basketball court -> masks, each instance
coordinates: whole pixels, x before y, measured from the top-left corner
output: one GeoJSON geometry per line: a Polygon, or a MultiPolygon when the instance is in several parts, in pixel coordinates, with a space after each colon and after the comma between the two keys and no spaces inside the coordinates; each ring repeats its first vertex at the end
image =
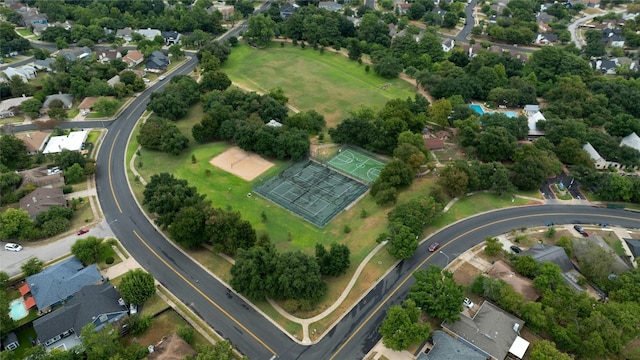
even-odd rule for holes
{"type": "Polygon", "coordinates": [[[352,149],[346,149],[338,152],[337,155],[327,162],[328,165],[348,175],[368,183],[375,181],[380,174],[380,172],[385,165],[384,163],[362,153],[352,149]]]}

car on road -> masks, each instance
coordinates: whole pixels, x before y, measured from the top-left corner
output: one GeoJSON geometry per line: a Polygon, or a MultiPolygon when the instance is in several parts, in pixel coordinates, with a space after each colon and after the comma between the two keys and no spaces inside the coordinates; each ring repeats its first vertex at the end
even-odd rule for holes
{"type": "Polygon", "coordinates": [[[434,252],[436,250],[440,247],[440,244],[438,242],[434,242],[436,243],[431,244],[428,249],[430,252],[434,252]]]}
{"type": "Polygon", "coordinates": [[[167,76],[162,75],[164,76],[161,76],[157,79],[160,81],[164,80],[166,77],[167,76]]]}
{"type": "Polygon", "coordinates": [[[90,231],[89,230],[88,228],[84,228],[79,230],[78,229],[77,235],[82,235],[90,231]]]}
{"type": "Polygon", "coordinates": [[[24,248],[20,245],[15,243],[7,243],[4,248],[5,248],[6,251],[11,251],[18,252],[22,250],[24,248]]]}
{"type": "Polygon", "coordinates": [[[473,308],[474,304],[469,298],[465,298],[463,302],[463,306],[468,308],[471,309],[473,308]]]}
{"type": "Polygon", "coordinates": [[[511,245],[513,246],[510,246],[510,248],[514,253],[518,254],[522,252],[522,249],[515,245],[511,245]]]}
{"type": "Polygon", "coordinates": [[[574,229],[579,233],[585,237],[587,237],[589,236],[588,232],[587,232],[579,225],[574,225],[574,229]]]}

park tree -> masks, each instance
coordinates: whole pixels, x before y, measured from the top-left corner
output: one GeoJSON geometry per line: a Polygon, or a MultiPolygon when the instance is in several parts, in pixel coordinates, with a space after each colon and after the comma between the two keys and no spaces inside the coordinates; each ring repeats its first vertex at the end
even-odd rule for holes
{"type": "Polygon", "coordinates": [[[448,165],[442,170],[438,179],[438,183],[443,190],[448,196],[453,197],[458,197],[463,195],[468,192],[469,182],[469,178],[466,172],[463,171],[456,167],[448,165]]]}
{"type": "Polygon", "coordinates": [[[267,292],[269,296],[278,299],[288,299],[304,301],[314,304],[319,301],[324,295],[326,291],[326,284],[321,278],[320,267],[315,258],[299,251],[291,251],[280,254],[275,265],[275,271],[269,278],[267,292]]]}
{"type": "Polygon", "coordinates": [[[94,110],[106,116],[113,116],[117,111],[119,107],[119,103],[117,100],[104,97],[101,97],[94,103],[93,108],[94,110]]]}
{"type": "Polygon", "coordinates": [[[40,110],[42,106],[42,102],[38,99],[36,98],[32,98],[21,103],[20,108],[25,114],[32,118],[34,118],[38,115],[40,110]]]}
{"type": "Polygon", "coordinates": [[[247,250],[239,249],[236,261],[232,266],[230,272],[232,277],[230,283],[233,289],[254,301],[263,300],[269,286],[267,282],[275,272],[276,266],[278,259],[278,253],[273,245],[268,243],[261,246],[255,246],[247,250]]]}
{"type": "Polygon", "coordinates": [[[25,277],[31,276],[41,272],[44,268],[44,262],[38,258],[36,257],[32,257],[25,262],[21,265],[21,269],[25,277]]]}
{"type": "Polygon", "coordinates": [[[554,151],[560,161],[564,164],[570,165],[589,166],[594,166],[593,160],[590,157],[588,153],[584,151],[580,143],[577,139],[573,138],[563,138],[560,142],[555,148],[554,151]]]}
{"type": "Polygon", "coordinates": [[[275,35],[276,24],[270,17],[263,14],[260,14],[249,18],[246,31],[243,36],[249,44],[259,47],[265,47],[275,35]]]}
{"type": "Polygon", "coordinates": [[[199,203],[194,205],[181,208],[175,216],[169,228],[168,229],[171,239],[188,248],[194,248],[201,245],[207,241],[205,234],[206,229],[205,224],[207,219],[208,207],[208,203],[199,203]]]}
{"type": "Polygon", "coordinates": [[[180,131],[176,125],[156,116],[152,116],[144,122],[140,129],[137,139],[140,145],[148,149],[159,150],[176,156],[180,154],[184,149],[188,148],[188,139],[180,131]]]}
{"type": "Polygon", "coordinates": [[[453,278],[453,273],[432,265],[426,270],[419,270],[414,273],[415,283],[410,289],[408,297],[414,301],[419,308],[427,315],[441,319],[448,322],[452,322],[458,320],[462,302],[464,299],[464,291],[463,286],[457,284],[453,278]]]}
{"type": "Polygon", "coordinates": [[[34,227],[34,225],[27,212],[20,209],[9,208],[0,214],[0,239],[4,240],[24,238],[27,233],[34,227]]]}
{"type": "Polygon", "coordinates": [[[418,148],[410,144],[406,143],[402,143],[397,146],[393,153],[394,157],[399,159],[406,163],[410,167],[414,173],[417,173],[421,166],[426,162],[426,158],[423,152],[418,148]]]}
{"type": "Polygon", "coordinates": [[[219,91],[223,91],[227,89],[232,83],[231,81],[225,73],[221,71],[208,71],[203,74],[199,84],[200,89],[201,93],[205,93],[216,90],[219,91]]]}
{"type": "Polygon", "coordinates": [[[318,242],[315,247],[315,257],[320,267],[320,271],[322,275],[335,276],[339,276],[345,274],[350,265],[350,249],[345,245],[336,243],[332,243],[328,252],[323,245],[318,242]]]}
{"type": "Polygon", "coordinates": [[[156,290],[154,282],[154,277],[150,274],[140,269],[135,269],[129,271],[123,276],[119,286],[120,292],[124,301],[130,304],[141,305],[152,296],[155,294],[156,290]]]}
{"type": "Polygon", "coordinates": [[[255,231],[249,222],[241,218],[240,212],[217,208],[208,212],[206,222],[205,233],[209,242],[213,245],[214,252],[222,252],[231,256],[235,255],[239,249],[248,249],[255,244],[257,237],[255,231]]]}
{"type": "Polygon", "coordinates": [[[393,225],[393,232],[391,235],[389,253],[397,259],[408,259],[412,257],[417,249],[419,244],[418,239],[418,235],[415,234],[410,227],[401,224],[393,225]]]}
{"type": "Polygon", "coordinates": [[[162,92],[153,92],[150,97],[151,99],[147,106],[147,109],[154,112],[158,116],[174,121],[180,119],[186,115],[189,108],[189,105],[182,96],[178,93],[165,90],[162,92]]]}
{"type": "Polygon", "coordinates": [[[373,67],[375,72],[382,77],[389,79],[397,77],[402,70],[403,69],[402,64],[396,57],[390,56],[384,56],[378,59],[374,59],[373,67]]]}
{"type": "Polygon", "coordinates": [[[146,205],[150,212],[157,214],[156,223],[164,228],[168,227],[173,221],[177,213],[184,207],[191,206],[204,201],[204,196],[199,195],[195,187],[191,187],[186,180],[174,178],[173,174],[165,173],[153,174],[143,193],[143,205],[146,205]]]}
{"type": "Polygon", "coordinates": [[[83,239],[79,239],[72,245],[71,250],[72,254],[81,261],[85,265],[96,263],[100,257],[100,256],[109,246],[102,238],[98,238],[93,236],[88,237],[83,239]]]}
{"type": "Polygon", "coordinates": [[[28,162],[26,147],[23,141],[12,135],[0,135],[0,164],[11,170],[19,170],[23,169],[27,166],[28,162]]]}
{"type": "Polygon", "coordinates": [[[388,217],[391,228],[401,224],[402,225],[408,226],[413,234],[417,235],[421,234],[425,227],[433,222],[441,213],[442,209],[442,205],[431,196],[417,196],[406,202],[397,205],[393,210],[388,213],[388,217]]]}
{"type": "Polygon", "coordinates": [[[303,111],[292,115],[285,118],[283,124],[289,127],[294,128],[300,129],[312,134],[317,134],[325,127],[326,123],[324,116],[313,110],[308,111],[303,111]]]}
{"type": "Polygon", "coordinates": [[[348,40],[347,51],[348,49],[348,55],[349,59],[356,61],[360,59],[361,59],[362,53],[362,48],[359,40],[355,38],[352,38],[348,40]]]}
{"type": "Polygon", "coordinates": [[[447,99],[440,99],[433,102],[428,108],[428,115],[430,120],[442,126],[450,126],[448,117],[450,116],[453,109],[451,102],[447,99]]]}
{"type": "MultiPolygon", "coordinates": [[[[385,165],[379,176],[374,182],[371,188],[371,194],[379,200],[382,198],[377,196],[380,192],[392,189],[398,189],[403,188],[411,184],[413,181],[415,174],[407,164],[398,159],[394,159],[385,165]]],[[[385,199],[384,203],[391,202],[395,202],[395,195],[390,199],[385,199]]]]}
{"type": "Polygon", "coordinates": [[[486,129],[479,135],[476,150],[479,158],[484,161],[500,161],[510,159],[515,151],[517,146],[515,137],[503,127],[495,127],[486,129]]]}
{"type": "Polygon", "coordinates": [[[385,347],[397,351],[407,350],[412,345],[420,343],[430,335],[431,328],[429,323],[419,323],[420,311],[413,300],[408,299],[403,302],[402,306],[398,305],[391,306],[387,311],[386,316],[379,329],[379,332],[382,336],[382,340],[385,347]]]}

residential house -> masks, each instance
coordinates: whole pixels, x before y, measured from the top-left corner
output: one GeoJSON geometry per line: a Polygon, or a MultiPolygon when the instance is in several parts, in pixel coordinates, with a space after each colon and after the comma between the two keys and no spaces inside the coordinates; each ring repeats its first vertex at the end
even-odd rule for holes
{"type": "Polygon", "coordinates": [[[34,25],[41,24],[48,24],[47,15],[39,13],[38,9],[27,6],[29,5],[18,4],[14,4],[11,8],[15,10],[22,18],[23,23],[25,27],[30,27],[34,25]]]}
{"type": "Polygon", "coordinates": [[[342,5],[336,2],[332,1],[320,1],[318,5],[319,8],[324,9],[329,11],[333,11],[337,12],[342,10],[342,5]]]}
{"type": "Polygon", "coordinates": [[[271,119],[268,123],[264,124],[267,126],[279,128],[283,126],[283,124],[273,119],[271,119]]]}
{"type": "Polygon", "coordinates": [[[128,66],[130,68],[137,66],[142,63],[144,59],[144,56],[141,52],[137,50],[130,50],[123,58],[123,60],[128,66]]]}
{"type": "Polygon", "coordinates": [[[534,138],[539,137],[544,135],[544,131],[543,131],[537,127],[537,123],[541,121],[546,121],[546,119],[542,113],[542,112],[538,111],[531,116],[527,116],[529,130],[528,133],[528,137],[530,138],[534,138]]]}
{"type": "Polygon", "coordinates": [[[280,16],[284,19],[286,19],[295,13],[297,6],[296,6],[292,4],[288,3],[286,4],[281,6],[280,9],[280,16]]]}
{"type": "Polygon", "coordinates": [[[624,261],[622,257],[617,255],[611,245],[601,236],[592,236],[586,237],[581,236],[573,239],[573,245],[574,255],[577,259],[581,259],[587,256],[586,254],[591,245],[595,244],[613,255],[614,255],[610,270],[612,274],[620,274],[629,270],[631,270],[628,264],[624,261]]]}
{"type": "Polygon", "coordinates": [[[149,57],[146,63],[146,70],[152,72],[160,72],[166,69],[170,62],[169,58],[160,51],[156,50],[149,57]]]}
{"type": "Polygon", "coordinates": [[[557,34],[547,33],[537,33],[535,38],[534,43],[538,45],[552,45],[552,44],[557,42],[558,40],[558,36],[557,34]]]}
{"type": "Polygon", "coordinates": [[[539,263],[550,262],[560,266],[561,274],[567,284],[577,291],[585,291],[578,283],[578,280],[582,275],[578,272],[562,247],[537,243],[526,250],[520,253],[519,256],[530,255],[539,263]]]}
{"type": "Polygon", "coordinates": [[[180,41],[181,34],[176,31],[162,31],[161,34],[165,41],[165,45],[170,46],[176,44],[178,44],[180,41]]]}
{"type": "Polygon", "coordinates": [[[548,24],[542,21],[538,21],[537,24],[539,33],[550,33],[552,30],[551,26],[548,24]]]}
{"type": "Polygon", "coordinates": [[[44,70],[48,72],[52,72],[52,68],[51,65],[55,62],[54,58],[49,57],[43,60],[35,60],[34,63],[34,67],[38,70],[44,70]]]}
{"type": "Polygon", "coordinates": [[[78,106],[78,110],[84,112],[89,112],[92,110],[94,103],[101,97],[85,97],[82,101],[78,106]]]}
{"type": "Polygon", "coordinates": [[[583,150],[587,152],[592,160],[593,160],[597,169],[602,169],[606,168],[607,164],[607,161],[603,158],[600,155],[592,145],[588,142],[583,146],[583,150]]]}
{"type": "Polygon", "coordinates": [[[401,4],[397,4],[396,8],[400,14],[405,15],[411,6],[411,3],[399,3],[401,4]]]}
{"type": "Polygon", "coordinates": [[[42,166],[37,168],[21,171],[18,172],[22,179],[21,187],[24,187],[30,184],[32,184],[38,187],[47,188],[60,187],[64,185],[64,178],[62,172],[57,172],[52,174],[48,171],[46,166],[42,166]]]}
{"type": "Polygon", "coordinates": [[[639,136],[634,132],[629,135],[625,137],[621,140],[620,146],[627,146],[635,149],[639,151],[640,151],[640,136],[639,136]]]}
{"type": "Polygon", "coordinates": [[[68,31],[69,31],[72,29],[72,25],[68,22],[70,21],[65,21],[64,23],[56,21],[51,26],[61,27],[62,28],[68,31]]]}
{"type": "Polygon", "coordinates": [[[96,51],[96,53],[98,61],[104,64],[110,63],[113,60],[122,58],[121,54],[118,50],[114,49],[100,49],[96,51]]]}
{"type": "Polygon", "coordinates": [[[141,29],[134,31],[136,32],[144,37],[145,39],[150,40],[154,40],[156,36],[161,36],[161,34],[160,30],[156,29],[146,28],[148,29],[141,29]]]}
{"type": "Polygon", "coordinates": [[[131,42],[132,40],[132,36],[134,32],[130,27],[129,27],[122,29],[118,29],[116,32],[116,37],[119,38],[123,39],[126,42],[131,42]]]}
{"type": "Polygon", "coordinates": [[[473,58],[474,57],[483,49],[481,45],[477,43],[472,45],[466,43],[462,45],[462,48],[469,58],[473,58]]]}
{"type": "Polygon", "coordinates": [[[630,70],[634,71],[638,71],[639,67],[638,61],[630,59],[629,57],[623,56],[624,57],[620,57],[612,59],[612,60],[616,61],[617,65],[620,67],[626,67],[630,70]]]}
{"type": "Polygon", "coordinates": [[[74,293],[72,298],[60,309],[39,318],[32,323],[37,335],[37,341],[48,349],[60,347],[59,342],[64,343],[64,348],[69,349],[81,343],[80,336],[82,328],[89,324],[93,324],[97,332],[107,325],[123,319],[127,314],[127,308],[119,293],[112,284],[104,283],[104,284],[84,286],[74,293]]]}
{"type": "Polygon", "coordinates": [[[11,351],[17,349],[20,345],[18,338],[15,332],[10,332],[2,341],[2,343],[3,349],[11,351]]]}
{"type": "Polygon", "coordinates": [[[491,52],[501,55],[505,52],[503,48],[497,45],[492,45],[487,49],[490,53],[491,52]]]}
{"type": "Polygon", "coordinates": [[[465,342],[459,341],[446,333],[438,330],[433,333],[432,337],[433,347],[426,353],[421,353],[417,358],[417,360],[486,360],[486,355],[469,346],[467,346],[465,342]]]}
{"type": "Polygon", "coordinates": [[[503,360],[509,354],[519,358],[523,357],[529,344],[519,336],[520,331],[524,325],[524,321],[504,311],[498,307],[486,301],[480,307],[477,313],[471,318],[462,313],[459,321],[452,323],[442,322],[443,330],[455,338],[460,338],[464,339],[465,344],[473,348],[487,358],[503,360]]]}
{"type": "Polygon", "coordinates": [[[15,135],[18,139],[22,140],[25,145],[28,155],[34,155],[38,153],[43,151],[46,144],[51,134],[46,132],[38,131],[28,133],[22,133],[15,135]]]}
{"type": "Polygon", "coordinates": [[[551,23],[555,21],[555,17],[543,11],[539,13],[538,13],[536,17],[536,22],[541,22],[547,24],[551,23]]]}
{"type": "Polygon", "coordinates": [[[445,147],[445,143],[442,139],[432,138],[426,138],[425,140],[424,138],[425,147],[430,150],[437,150],[444,149],[445,147]]]}
{"type": "Polygon", "coordinates": [[[31,69],[24,69],[24,66],[20,68],[7,67],[6,69],[2,70],[2,74],[6,77],[7,80],[11,80],[14,76],[18,76],[22,81],[26,83],[35,78],[35,71],[32,72],[31,69]]]}
{"type": "Polygon", "coordinates": [[[510,55],[512,59],[519,61],[524,65],[525,65],[528,60],[528,56],[526,53],[518,51],[511,50],[507,52],[506,53],[510,55]]]}
{"type": "Polygon", "coordinates": [[[39,213],[49,210],[51,207],[56,206],[67,207],[67,202],[61,188],[39,188],[20,199],[20,208],[29,214],[30,218],[35,219],[39,213]]]}
{"type": "Polygon", "coordinates": [[[55,136],[51,137],[47,145],[43,151],[44,154],[55,153],[61,152],[62,150],[79,151],[83,150],[83,146],[85,142],[89,132],[85,130],[80,131],[74,131],[65,136],[55,136]]]}
{"type": "Polygon", "coordinates": [[[43,24],[37,23],[32,25],[31,24],[31,29],[34,35],[39,37],[40,36],[42,35],[45,30],[49,27],[49,24],[43,24]]]}
{"type": "MultiPolygon", "coordinates": [[[[233,5],[215,4],[208,9],[208,12],[211,13],[214,11],[219,11],[222,15],[223,20],[231,20],[233,16],[235,11],[235,7],[233,5]]],[[[281,9],[281,14],[282,12],[282,7],[281,9]]]]}
{"type": "Polygon", "coordinates": [[[528,117],[529,117],[535,114],[535,113],[539,112],[540,108],[539,105],[529,104],[524,106],[524,115],[528,117]]]}
{"type": "Polygon", "coordinates": [[[441,42],[441,45],[444,52],[450,52],[453,48],[455,44],[455,40],[451,39],[446,39],[441,42]]]}
{"type": "Polygon", "coordinates": [[[21,96],[23,97],[11,98],[4,100],[0,101],[0,118],[6,118],[15,116],[20,110],[20,106],[24,101],[34,98],[32,97],[21,96]]]}
{"type": "Polygon", "coordinates": [[[54,308],[65,303],[84,287],[88,285],[100,284],[104,281],[96,265],[94,264],[84,267],[76,257],[73,256],[46,268],[39,273],[27,277],[25,281],[29,291],[35,300],[39,314],[43,314],[49,312],[54,308]]]}
{"type": "Polygon", "coordinates": [[[640,256],[640,240],[628,238],[623,238],[624,241],[631,254],[631,256],[629,256],[630,260],[634,267],[638,268],[637,260],[640,256]]]}
{"type": "Polygon", "coordinates": [[[119,83],[120,83],[120,79],[119,75],[116,75],[114,76],[108,80],[107,81],[108,85],[110,85],[112,87],[119,83]]]}
{"type": "Polygon", "coordinates": [[[86,47],[78,47],[60,50],[57,56],[62,56],[66,57],[69,61],[73,61],[83,59],[87,59],[91,56],[92,52],[90,48],[85,46],[86,47]]]}
{"type": "Polygon", "coordinates": [[[617,28],[611,29],[607,28],[602,31],[602,42],[608,46],[615,47],[625,47],[625,40],[622,34],[622,30],[617,28]]]}
{"type": "Polygon", "coordinates": [[[54,94],[46,97],[42,107],[42,109],[47,110],[48,110],[50,105],[52,101],[58,100],[62,101],[64,110],[65,109],[69,109],[72,107],[73,103],[74,96],[71,94],[54,94]]]}
{"type": "Polygon", "coordinates": [[[608,75],[612,75],[616,74],[616,69],[617,65],[616,61],[612,60],[597,59],[595,60],[590,61],[590,64],[592,68],[599,71],[600,73],[608,75]]]}

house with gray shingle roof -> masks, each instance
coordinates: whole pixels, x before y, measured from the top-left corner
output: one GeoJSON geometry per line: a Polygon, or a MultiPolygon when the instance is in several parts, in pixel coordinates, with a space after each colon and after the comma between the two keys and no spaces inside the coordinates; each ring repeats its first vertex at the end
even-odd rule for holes
{"type": "Polygon", "coordinates": [[[37,334],[37,341],[48,348],[59,346],[58,342],[63,340],[66,348],[68,349],[80,344],[80,334],[83,327],[89,324],[93,324],[97,332],[108,324],[113,323],[127,316],[127,308],[119,293],[112,284],[106,283],[105,284],[84,286],[61,308],[34,321],[33,326],[37,334]]]}
{"type": "Polygon", "coordinates": [[[40,314],[49,312],[55,307],[60,305],[71,298],[81,289],[85,286],[101,283],[103,279],[95,264],[85,267],[76,257],[72,257],[48,267],[39,273],[26,278],[26,282],[32,295],[36,301],[36,305],[40,314]]]}
{"type": "Polygon", "coordinates": [[[467,346],[462,342],[441,331],[435,331],[432,336],[433,342],[433,346],[427,353],[420,354],[416,360],[486,360],[486,355],[472,348],[467,346]]]}
{"type": "Polygon", "coordinates": [[[55,206],[67,207],[67,202],[65,197],[61,188],[39,188],[25,196],[19,200],[20,208],[29,214],[30,218],[35,219],[39,213],[46,211],[55,206]]]}

